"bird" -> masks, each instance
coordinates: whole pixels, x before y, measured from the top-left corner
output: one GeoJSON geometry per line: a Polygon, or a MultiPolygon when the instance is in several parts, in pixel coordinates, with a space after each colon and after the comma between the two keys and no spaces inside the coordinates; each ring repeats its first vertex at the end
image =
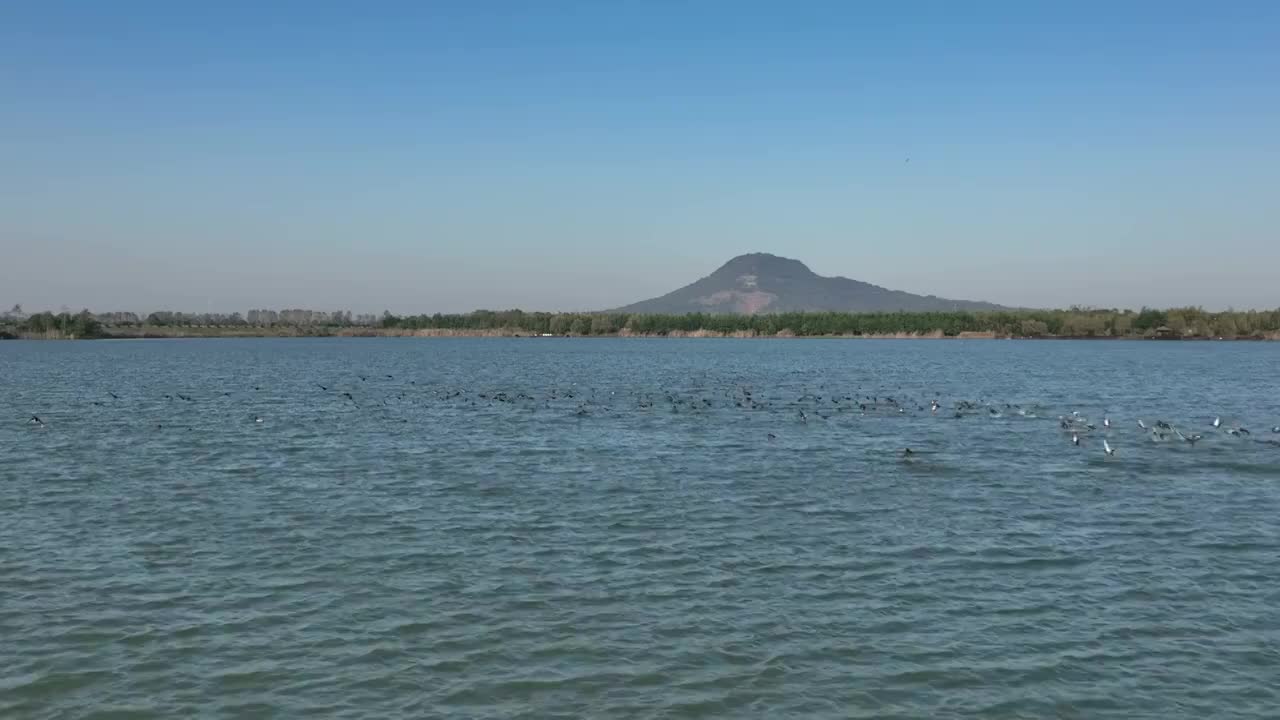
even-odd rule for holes
{"type": "Polygon", "coordinates": [[[1272,432],[1275,433],[1280,433],[1280,426],[1276,426],[1272,428],[1272,432]]]}
{"type": "Polygon", "coordinates": [[[1220,427],[1221,423],[1221,421],[1220,417],[1215,417],[1215,418],[1212,423],[1212,427],[1216,428],[1220,427]]]}
{"type": "Polygon", "coordinates": [[[1103,447],[1104,451],[1107,456],[1115,456],[1115,449],[1110,446],[1108,442],[1104,439],[1103,443],[1103,447]]]}
{"type": "Polygon", "coordinates": [[[107,394],[111,396],[112,398],[117,400],[120,399],[119,396],[114,393],[110,391],[109,390],[107,394]]]}
{"type": "Polygon", "coordinates": [[[323,391],[328,391],[328,388],[325,386],[317,383],[317,387],[318,387],[323,391]]]}
{"type": "Polygon", "coordinates": [[[767,435],[767,439],[771,441],[776,439],[777,437],[776,435],[772,433],[768,433],[767,435]]]}
{"type": "Polygon", "coordinates": [[[264,419],[260,416],[255,416],[254,418],[254,422],[260,424],[264,422],[264,419]]]}
{"type": "Polygon", "coordinates": [[[46,427],[45,423],[42,419],[35,415],[32,415],[30,421],[29,419],[29,424],[34,424],[41,428],[46,427]]]}
{"type": "Polygon", "coordinates": [[[1140,429],[1147,429],[1147,427],[1145,423],[1140,419],[1136,421],[1140,429]]]}
{"type": "Polygon", "coordinates": [[[1080,444],[1080,440],[1078,434],[1074,433],[1073,432],[1072,439],[1073,445],[1079,446],[1080,444]]]}
{"type": "Polygon", "coordinates": [[[902,456],[905,458],[910,457],[913,455],[913,451],[909,448],[905,448],[903,451],[902,456]]]}
{"type": "Polygon", "coordinates": [[[1104,418],[1103,423],[1104,427],[1109,428],[1111,427],[1111,422],[1109,418],[1104,416],[1104,418]]]}
{"type": "Polygon", "coordinates": [[[1177,436],[1185,442],[1193,445],[1203,437],[1198,434],[1193,434],[1189,436],[1184,435],[1179,431],[1175,429],[1174,431],[1177,436]]]}

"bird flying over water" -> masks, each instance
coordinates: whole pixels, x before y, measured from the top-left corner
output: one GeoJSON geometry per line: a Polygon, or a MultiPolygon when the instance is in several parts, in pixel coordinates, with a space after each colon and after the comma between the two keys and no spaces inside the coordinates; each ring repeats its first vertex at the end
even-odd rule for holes
{"type": "Polygon", "coordinates": [[[1143,420],[1139,419],[1137,421],[1139,428],[1143,429],[1147,429],[1147,427],[1143,420]]]}
{"type": "Polygon", "coordinates": [[[29,424],[33,424],[39,427],[45,427],[46,425],[44,421],[36,415],[32,415],[30,421],[29,419],[29,424]]]}
{"type": "Polygon", "coordinates": [[[1220,417],[1215,417],[1211,425],[1215,428],[1219,428],[1221,424],[1221,420],[1220,417]]]}
{"type": "Polygon", "coordinates": [[[1183,441],[1193,445],[1203,437],[1198,434],[1193,434],[1187,437],[1175,428],[1174,433],[1183,441]]]}
{"type": "Polygon", "coordinates": [[[1072,439],[1073,445],[1079,446],[1080,444],[1080,440],[1078,434],[1074,433],[1073,432],[1072,439]]]}
{"type": "Polygon", "coordinates": [[[111,396],[112,398],[117,400],[120,399],[119,396],[114,393],[110,391],[109,390],[107,394],[111,396]]]}
{"type": "Polygon", "coordinates": [[[1116,450],[1110,446],[1108,442],[1104,439],[1103,443],[1103,447],[1104,451],[1107,456],[1114,456],[1116,450]]]}
{"type": "Polygon", "coordinates": [[[1109,428],[1111,427],[1111,422],[1109,418],[1104,416],[1104,418],[1103,423],[1104,427],[1109,428]]]}

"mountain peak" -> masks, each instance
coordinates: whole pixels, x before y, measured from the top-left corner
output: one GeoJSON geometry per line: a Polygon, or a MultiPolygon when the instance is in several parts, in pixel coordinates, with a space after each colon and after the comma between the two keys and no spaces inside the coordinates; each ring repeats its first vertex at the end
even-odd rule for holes
{"type": "Polygon", "coordinates": [[[824,277],[816,274],[801,261],[768,253],[756,252],[736,256],[709,275],[685,287],[663,296],[621,308],[619,312],[640,313],[670,313],[709,312],[746,314],[803,311],[833,311],[856,312],[898,311],[993,310],[1000,307],[989,303],[945,299],[891,290],[843,277],[824,277]]]}
{"type": "Polygon", "coordinates": [[[814,274],[802,261],[766,253],[758,252],[740,255],[731,259],[718,269],[717,273],[726,271],[750,273],[760,275],[778,274],[785,275],[795,275],[814,274]]]}

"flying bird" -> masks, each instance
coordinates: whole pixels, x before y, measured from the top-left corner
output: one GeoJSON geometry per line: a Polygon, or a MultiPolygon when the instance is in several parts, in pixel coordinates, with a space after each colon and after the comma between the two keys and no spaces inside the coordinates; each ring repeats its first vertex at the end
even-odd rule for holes
{"type": "Polygon", "coordinates": [[[1147,427],[1145,423],[1140,419],[1136,421],[1140,429],[1147,429],[1147,427]]]}
{"type": "Polygon", "coordinates": [[[35,415],[32,415],[30,421],[29,419],[29,424],[33,424],[43,428],[47,425],[45,423],[42,419],[35,415]]]}
{"type": "Polygon", "coordinates": [[[1184,435],[1179,431],[1175,429],[1174,431],[1177,436],[1185,442],[1193,445],[1203,437],[1198,434],[1193,434],[1189,436],[1184,435]]]}
{"type": "Polygon", "coordinates": [[[1110,446],[1108,442],[1104,439],[1103,443],[1103,447],[1104,451],[1107,456],[1114,456],[1116,450],[1110,446]]]}
{"type": "Polygon", "coordinates": [[[1108,417],[1104,417],[1103,423],[1104,427],[1109,428],[1111,427],[1111,422],[1108,417]]]}
{"type": "Polygon", "coordinates": [[[1215,428],[1219,428],[1221,424],[1221,420],[1220,417],[1215,417],[1211,425],[1215,428]]]}
{"type": "Polygon", "coordinates": [[[1073,432],[1072,439],[1073,445],[1079,446],[1080,444],[1080,440],[1078,434],[1074,433],[1073,432]]]}

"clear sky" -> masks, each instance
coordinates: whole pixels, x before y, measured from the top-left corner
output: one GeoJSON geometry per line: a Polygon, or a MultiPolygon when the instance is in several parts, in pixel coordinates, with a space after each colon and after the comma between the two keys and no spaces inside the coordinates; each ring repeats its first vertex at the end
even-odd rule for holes
{"type": "Polygon", "coordinates": [[[112,2],[0,2],[0,303],[39,308],[241,310],[258,306],[427,312],[487,308],[594,309],[625,304],[685,285],[742,252],[765,251],[801,259],[822,275],[844,275],[898,289],[1018,305],[1280,307],[1280,3],[1274,2],[675,2],[112,2]]]}

